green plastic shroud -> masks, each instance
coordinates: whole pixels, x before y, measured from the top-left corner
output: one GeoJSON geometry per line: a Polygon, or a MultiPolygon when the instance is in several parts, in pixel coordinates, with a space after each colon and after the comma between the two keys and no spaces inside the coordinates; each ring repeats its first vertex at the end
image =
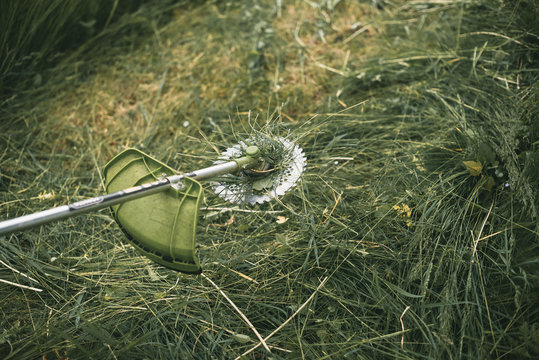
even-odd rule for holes
{"type": "MultiPolygon", "coordinates": [[[[199,206],[203,198],[202,186],[196,180],[186,177],[183,181],[184,187],[179,190],[172,188],[151,195],[112,206],[114,218],[136,249],[152,260],[166,267],[185,273],[201,273],[201,268],[195,252],[195,237],[199,206]]],[[[126,149],[110,161],[104,168],[106,190],[109,194],[117,191],[155,181],[164,174],[168,176],[176,174],[173,169],[136,149],[126,149]]]]}

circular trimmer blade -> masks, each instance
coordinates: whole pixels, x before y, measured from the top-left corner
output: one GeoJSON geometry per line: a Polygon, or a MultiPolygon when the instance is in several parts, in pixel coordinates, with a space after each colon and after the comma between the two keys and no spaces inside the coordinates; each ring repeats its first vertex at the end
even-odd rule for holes
{"type": "Polygon", "coordinates": [[[245,155],[245,151],[248,146],[255,145],[260,148],[265,162],[269,164],[268,169],[245,171],[239,174],[222,176],[213,186],[214,192],[227,201],[238,204],[261,204],[284,194],[298,183],[305,168],[306,158],[301,148],[293,142],[283,137],[272,138],[264,136],[258,136],[242,141],[236,145],[225,150],[214,164],[225,162],[245,155]]]}

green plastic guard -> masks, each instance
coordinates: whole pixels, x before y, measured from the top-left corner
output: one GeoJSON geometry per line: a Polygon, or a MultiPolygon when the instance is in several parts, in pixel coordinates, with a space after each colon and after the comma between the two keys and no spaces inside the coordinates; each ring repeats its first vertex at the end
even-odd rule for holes
{"type": "MultiPolygon", "coordinates": [[[[116,221],[137,250],[152,260],[166,267],[185,273],[200,273],[201,269],[199,261],[195,253],[195,238],[199,207],[203,197],[202,186],[195,179],[186,178],[182,181],[185,186],[179,190],[171,188],[165,191],[116,205],[111,207],[116,221]]],[[[176,174],[173,169],[136,149],[127,149],[111,160],[104,168],[105,182],[107,194],[131,187],[155,181],[164,174],[168,176],[176,174]]]]}

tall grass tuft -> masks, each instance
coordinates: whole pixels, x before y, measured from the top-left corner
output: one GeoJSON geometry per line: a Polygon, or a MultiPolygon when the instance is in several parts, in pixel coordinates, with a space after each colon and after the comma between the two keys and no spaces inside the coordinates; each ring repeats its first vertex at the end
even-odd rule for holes
{"type": "Polygon", "coordinates": [[[104,1],[100,0],[86,1],[69,1],[49,0],[45,1],[7,0],[0,3],[0,84],[3,94],[9,94],[8,90],[16,88],[16,84],[30,77],[28,86],[41,84],[40,76],[36,69],[50,67],[67,56],[65,52],[72,51],[105,30],[113,24],[117,24],[119,17],[135,12],[145,0],[131,1],[104,1]]]}

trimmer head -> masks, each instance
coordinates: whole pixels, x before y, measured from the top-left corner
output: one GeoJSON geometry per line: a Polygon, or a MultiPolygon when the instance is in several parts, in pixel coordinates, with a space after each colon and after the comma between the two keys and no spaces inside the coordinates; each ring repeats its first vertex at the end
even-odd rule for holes
{"type": "MultiPolygon", "coordinates": [[[[190,273],[197,273],[201,271],[200,265],[195,253],[195,239],[199,205],[203,198],[202,187],[196,179],[203,179],[222,174],[221,178],[213,187],[214,191],[225,199],[234,203],[260,204],[282,195],[297,184],[304,169],[306,160],[302,149],[291,141],[282,137],[274,138],[259,136],[244,141],[224,151],[212,167],[177,176],[181,179],[178,184],[158,193],[116,205],[112,207],[115,219],[131,242],[141,253],[160,264],[179,271],[190,273]]],[[[104,170],[107,193],[112,194],[126,188],[140,186],[157,181],[165,177],[172,179],[176,173],[173,169],[136,149],[127,149],[109,162],[104,170]]]]}
{"type": "Polygon", "coordinates": [[[238,144],[225,150],[214,164],[218,164],[244,156],[246,149],[250,146],[255,145],[261,149],[264,162],[262,167],[254,169],[247,169],[236,175],[227,175],[221,178],[213,187],[214,192],[227,201],[238,204],[261,204],[284,194],[298,183],[306,165],[306,158],[301,148],[293,142],[283,137],[273,138],[259,136],[242,141],[238,144]]]}

